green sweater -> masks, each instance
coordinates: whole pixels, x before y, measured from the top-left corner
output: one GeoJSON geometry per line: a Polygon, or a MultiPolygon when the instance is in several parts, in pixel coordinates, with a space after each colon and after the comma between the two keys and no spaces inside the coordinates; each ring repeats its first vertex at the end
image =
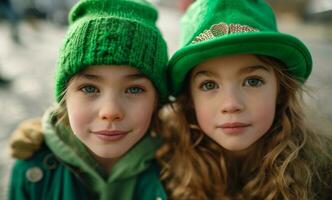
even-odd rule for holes
{"type": "Polygon", "coordinates": [[[17,161],[13,167],[9,192],[9,200],[15,200],[38,199],[42,200],[46,199],[50,200],[54,199],[71,200],[80,199],[121,200],[140,199],[145,200],[166,199],[166,195],[160,180],[159,179],[159,170],[154,158],[154,154],[156,149],[160,143],[158,139],[152,139],[148,134],[118,161],[113,167],[110,175],[105,174],[92,158],[82,143],[75,137],[71,131],[63,126],[55,125],[56,117],[50,112],[45,115],[43,122],[45,142],[39,151],[30,159],[17,161]]]}

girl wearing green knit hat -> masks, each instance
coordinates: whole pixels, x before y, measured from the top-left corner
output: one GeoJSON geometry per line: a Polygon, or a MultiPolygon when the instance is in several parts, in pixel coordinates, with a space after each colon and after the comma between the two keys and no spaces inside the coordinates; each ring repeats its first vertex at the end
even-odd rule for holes
{"type": "Polygon", "coordinates": [[[331,199],[332,189],[332,139],[324,136],[307,122],[302,105],[303,84],[310,75],[312,66],[311,56],[305,45],[296,38],[278,31],[272,9],[262,0],[196,0],[182,18],[182,46],[172,57],[169,64],[171,91],[176,98],[164,124],[164,145],[161,149],[160,159],[166,161],[162,177],[168,181],[165,185],[171,199],[191,199],[210,200],[218,199],[241,200],[270,200],[289,199],[305,200],[312,199],[323,200],[331,199]]]}
{"type": "Polygon", "coordinates": [[[60,50],[55,79],[55,95],[57,102],[57,106],[50,108],[45,114],[42,120],[42,133],[45,141],[29,159],[17,161],[13,167],[8,199],[60,199],[64,200],[83,199],[119,200],[140,199],[167,199],[159,177],[158,167],[154,159],[155,151],[159,146],[157,113],[162,103],[164,103],[168,95],[166,83],[167,48],[165,42],[156,26],[157,12],[153,6],[143,0],[82,0],[73,7],[69,16],[70,26],[60,50]]]}

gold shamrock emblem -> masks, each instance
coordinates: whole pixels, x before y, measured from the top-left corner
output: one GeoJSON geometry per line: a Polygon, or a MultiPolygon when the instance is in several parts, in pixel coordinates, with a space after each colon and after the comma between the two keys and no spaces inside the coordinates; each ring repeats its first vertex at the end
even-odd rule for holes
{"type": "Polygon", "coordinates": [[[258,32],[259,30],[246,25],[236,24],[229,24],[229,25],[223,22],[211,26],[210,29],[203,31],[203,33],[199,34],[192,42],[192,44],[212,39],[217,37],[221,37],[225,35],[230,34],[244,32],[258,32]]]}

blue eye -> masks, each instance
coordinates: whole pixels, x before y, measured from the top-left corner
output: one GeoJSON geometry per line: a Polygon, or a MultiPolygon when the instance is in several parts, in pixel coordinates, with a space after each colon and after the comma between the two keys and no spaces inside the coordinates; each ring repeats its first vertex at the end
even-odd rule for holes
{"type": "Polygon", "coordinates": [[[244,86],[257,87],[258,87],[264,84],[264,81],[259,78],[255,78],[251,77],[253,78],[247,78],[244,83],[244,86]]]}
{"type": "Polygon", "coordinates": [[[212,90],[218,88],[218,86],[215,82],[211,81],[205,81],[207,82],[203,82],[200,86],[200,89],[204,90],[202,91],[207,91],[212,90]]]}
{"type": "Polygon", "coordinates": [[[83,93],[89,94],[98,93],[99,91],[96,87],[89,85],[87,86],[85,86],[80,89],[83,93]]]}
{"type": "Polygon", "coordinates": [[[133,94],[138,94],[144,92],[145,90],[139,87],[129,87],[126,91],[126,93],[133,94]]]}

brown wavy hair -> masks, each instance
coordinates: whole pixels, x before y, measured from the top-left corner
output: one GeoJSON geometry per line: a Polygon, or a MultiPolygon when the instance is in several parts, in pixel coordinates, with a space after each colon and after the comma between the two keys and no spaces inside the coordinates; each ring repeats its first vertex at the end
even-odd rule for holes
{"type": "Polygon", "coordinates": [[[163,121],[163,133],[164,144],[157,153],[157,158],[163,167],[162,178],[170,199],[199,200],[227,199],[236,200],[272,200],[276,199],[297,200],[306,200],[315,199],[321,188],[326,188],[331,192],[326,180],[326,175],[332,174],[331,139],[326,136],[318,136],[317,130],[310,126],[307,122],[302,104],[304,88],[303,84],[291,77],[280,62],[270,57],[257,56],[263,62],[273,67],[278,81],[278,93],[275,118],[271,127],[267,133],[254,144],[245,158],[237,159],[224,149],[204,134],[198,125],[189,90],[189,79],[186,80],[186,84],[180,96],[169,106],[165,107],[161,114],[163,121]]]}

